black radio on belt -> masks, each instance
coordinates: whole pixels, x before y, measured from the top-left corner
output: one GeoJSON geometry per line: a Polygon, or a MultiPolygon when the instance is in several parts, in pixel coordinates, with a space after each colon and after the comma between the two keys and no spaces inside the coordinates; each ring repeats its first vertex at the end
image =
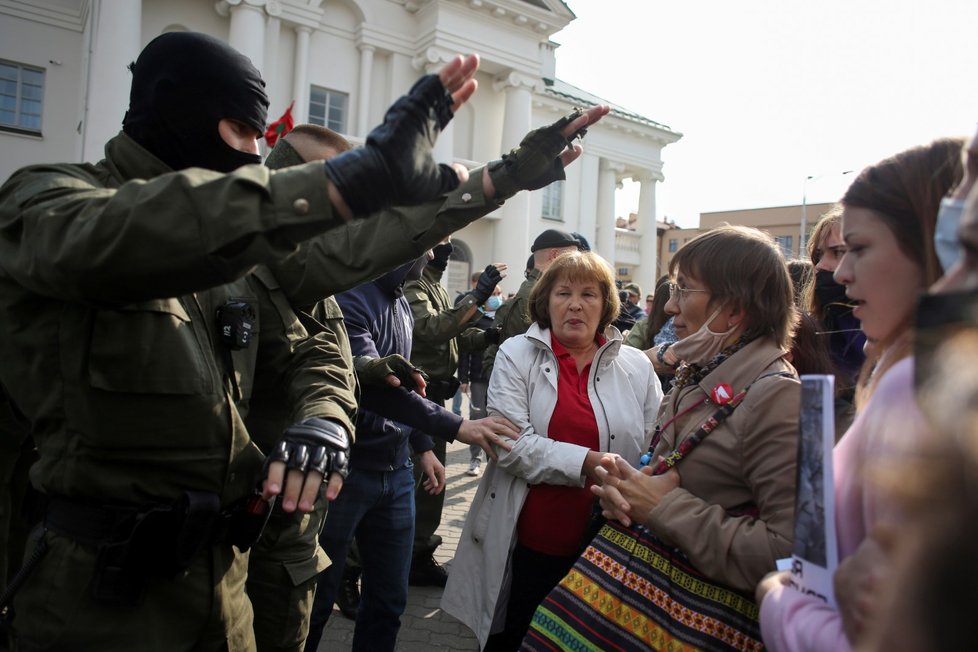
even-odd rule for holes
{"type": "Polygon", "coordinates": [[[219,307],[216,312],[219,335],[226,346],[232,350],[239,350],[247,347],[252,336],[256,319],[255,309],[247,302],[231,299],[225,304],[219,307]]]}

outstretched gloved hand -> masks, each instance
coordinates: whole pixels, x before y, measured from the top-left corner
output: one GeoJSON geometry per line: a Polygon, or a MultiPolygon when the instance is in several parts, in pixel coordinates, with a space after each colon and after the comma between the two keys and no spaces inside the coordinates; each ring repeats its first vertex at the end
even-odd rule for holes
{"type": "Polygon", "coordinates": [[[433,199],[459,186],[459,175],[453,167],[433,161],[432,150],[437,136],[448,123],[459,106],[469,98],[477,86],[473,77],[478,67],[478,56],[472,55],[465,58],[458,56],[436,75],[426,75],[389,108],[381,125],[370,132],[363,147],[345,152],[325,162],[326,175],[336,187],[354,217],[364,217],[390,205],[416,205],[433,199]]]}
{"type": "Polygon", "coordinates": [[[484,304],[492,294],[498,284],[505,276],[505,272],[509,267],[503,263],[495,263],[497,264],[488,265],[481,274],[478,279],[476,288],[471,291],[472,296],[474,297],[478,305],[484,304]]]}
{"type": "Polygon", "coordinates": [[[596,106],[584,111],[579,109],[548,126],[533,130],[524,137],[519,147],[503,155],[502,159],[491,162],[486,167],[494,189],[494,199],[505,200],[521,190],[534,190],[544,187],[557,180],[565,179],[564,167],[581,155],[582,147],[572,142],[575,138],[584,136],[586,132],[585,126],[596,122],[611,110],[606,106],[596,106]]]}
{"type": "Polygon", "coordinates": [[[427,382],[427,375],[408,360],[399,354],[392,354],[381,358],[373,358],[369,356],[357,356],[354,360],[354,368],[361,383],[376,386],[386,386],[403,387],[410,391],[417,391],[423,395],[427,382]]]}

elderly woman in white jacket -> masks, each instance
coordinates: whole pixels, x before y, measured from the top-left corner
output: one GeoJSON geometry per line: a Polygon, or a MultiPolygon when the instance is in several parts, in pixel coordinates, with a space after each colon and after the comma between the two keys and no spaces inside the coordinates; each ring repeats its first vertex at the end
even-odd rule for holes
{"type": "Polygon", "coordinates": [[[581,552],[594,501],[587,486],[597,481],[595,470],[602,455],[614,452],[636,465],[648,442],[648,435],[663,395],[648,358],[640,350],[622,345],[621,333],[610,325],[621,307],[611,269],[605,260],[591,252],[569,252],[557,257],[540,279],[530,295],[531,326],[526,334],[506,340],[498,351],[488,390],[488,413],[506,417],[522,430],[511,451],[500,451],[498,462],[490,462],[470,508],[442,600],[442,608],[472,628],[485,650],[517,650],[536,607],[568,571],[581,552]]]}

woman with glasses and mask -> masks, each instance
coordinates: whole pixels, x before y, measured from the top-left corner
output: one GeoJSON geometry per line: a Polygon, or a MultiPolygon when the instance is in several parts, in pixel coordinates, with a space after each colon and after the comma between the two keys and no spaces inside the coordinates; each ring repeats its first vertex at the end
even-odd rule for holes
{"type": "MultiPolygon", "coordinates": [[[[638,469],[626,460],[604,457],[598,470],[602,485],[591,490],[599,496],[604,515],[625,525],[643,525],[663,551],[677,549],[694,569],[716,584],[728,587],[744,610],[743,630],[757,642],[756,607],[748,596],[763,576],[776,568],[776,560],[790,555],[792,543],[800,388],[793,367],[784,359],[796,321],[792,284],[781,252],[770,235],[748,227],[721,226],[697,237],[680,249],[670,264],[670,297],[665,309],[672,316],[679,340],[665,350],[665,360],[676,367],[675,379],[660,408],[649,450],[641,461],[650,468],[638,469]],[[733,407],[726,417],[715,418],[723,405],[733,407]]],[[[714,648],[699,635],[714,622],[710,617],[682,618],[690,612],[687,603],[669,611],[650,604],[644,614],[667,636],[697,647],[714,648]]]]}

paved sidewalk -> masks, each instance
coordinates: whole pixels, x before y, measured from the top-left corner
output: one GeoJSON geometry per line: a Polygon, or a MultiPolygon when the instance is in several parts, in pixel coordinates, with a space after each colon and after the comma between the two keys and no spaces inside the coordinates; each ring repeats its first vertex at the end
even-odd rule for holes
{"type": "MultiPolygon", "coordinates": [[[[442,589],[426,587],[410,587],[407,609],[403,617],[396,650],[400,652],[427,652],[431,650],[477,651],[479,646],[471,630],[440,610],[439,605],[442,589]]],[[[448,446],[446,470],[447,479],[446,498],[441,526],[437,533],[443,537],[443,543],[436,552],[436,560],[450,567],[466,515],[480,479],[465,475],[469,461],[468,445],[456,442],[448,446]]],[[[346,652],[351,649],[354,621],[346,620],[335,607],[324,633],[318,652],[346,652]]],[[[463,414],[468,412],[463,406],[463,414]]]]}

